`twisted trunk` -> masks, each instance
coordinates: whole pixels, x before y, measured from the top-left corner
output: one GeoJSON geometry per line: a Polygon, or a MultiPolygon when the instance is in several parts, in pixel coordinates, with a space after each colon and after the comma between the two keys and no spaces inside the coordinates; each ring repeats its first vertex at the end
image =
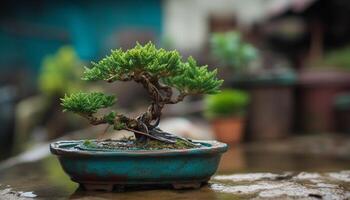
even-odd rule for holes
{"type": "MultiPolygon", "coordinates": [[[[162,112],[162,110],[166,104],[175,104],[183,100],[187,94],[185,93],[181,93],[174,99],[172,99],[173,93],[172,88],[168,86],[163,85],[159,82],[159,78],[150,76],[150,74],[142,72],[144,73],[135,74],[131,77],[124,78],[126,82],[132,79],[136,82],[141,84],[145,88],[148,93],[151,100],[151,104],[148,108],[147,111],[137,117],[136,119],[130,118],[121,114],[117,114],[114,120],[114,128],[118,130],[122,130],[122,129],[130,131],[134,133],[136,138],[139,142],[143,142],[149,139],[153,139],[165,142],[171,143],[175,143],[179,139],[186,141],[194,145],[192,142],[186,139],[163,131],[158,128],[159,123],[162,112]]],[[[81,114],[86,118],[89,119],[90,123],[94,125],[109,123],[104,117],[99,118],[92,115],[85,115],[81,114]]]]}
{"type": "MultiPolygon", "coordinates": [[[[148,74],[140,74],[136,76],[135,75],[134,80],[139,83],[145,88],[149,95],[151,99],[151,104],[148,108],[147,111],[136,118],[139,124],[137,130],[145,131],[150,135],[155,137],[158,139],[169,142],[174,142],[175,137],[170,134],[163,131],[158,128],[159,123],[162,112],[162,110],[166,104],[174,104],[178,102],[183,100],[186,95],[182,93],[174,100],[172,100],[173,92],[171,87],[163,85],[160,83],[158,78],[153,77],[148,74]]],[[[155,139],[146,135],[139,135],[138,132],[134,132],[137,139],[142,141],[148,137],[155,139]]]]}

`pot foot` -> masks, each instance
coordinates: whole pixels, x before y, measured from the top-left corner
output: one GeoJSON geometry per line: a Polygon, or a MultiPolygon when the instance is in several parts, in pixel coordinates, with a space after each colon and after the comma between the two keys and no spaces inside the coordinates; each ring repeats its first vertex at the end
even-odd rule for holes
{"type": "Polygon", "coordinates": [[[179,189],[177,190],[184,189],[197,189],[201,187],[202,183],[200,182],[186,182],[182,183],[180,182],[176,182],[178,183],[173,183],[172,186],[174,189],[179,189]]]}
{"type": "Polygon", "coordinates": [[[113,191],[113,184],[96,184],[84,183],[86,184],[82,184],[83,188],[88,191],[104,191],[109,192],[113,191]]]}

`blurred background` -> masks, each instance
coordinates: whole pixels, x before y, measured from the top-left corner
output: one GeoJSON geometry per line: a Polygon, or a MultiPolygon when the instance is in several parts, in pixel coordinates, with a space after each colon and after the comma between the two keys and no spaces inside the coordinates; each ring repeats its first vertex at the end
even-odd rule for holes
{"type": "MultiPolygon", "coordinates": [[[[345,168],[350,158],[350,1],[344,0],[201,0],[152,0],[104,1],[90,0],[32,1],[17,0],[0,2],[0,160],[14,156],[37,145],[64,138],[96,138],[105,127],[91,127],[85,120],[70,113],[62,113],[59,97],[74,91],[104,90],[118,97],[117,110],[134,115],[146,109],[149,102],[143,88],[133,83],[89,83],[79,80],[84,66],[89,66],[91,61],[97,61],[109,53],[111,49],[121,48],[126,49],[133,47],[137,41],[143,44],[151,40],[159,47],[179,50],[186,59],[190,54],[201,64],[208,65],[211,70],[217,68],[220,78],[225,80],[221,94],[201,97],[187,97],[184,102],[165,108],[160,127],[166,131],[197,139],[217,139],[230,144],[232,150],[226,156],[222,170],[246,170],[254,165],[258,169],[271,169],[276,164],[276,169],[291,169],[312,165],[320,167],[328,166],[345,168]],[[329,160],[313,157],[304,163],[292,156],[307,153],[327,155],[329,160]],[[275,153],[273,157],[264,157],[265,152],[275,153]],[[278,160],[283,157],[289,161],[283,164],[278,160]],[[275,161],[266,163],[270,159],[275,161]]],[[[112,133],[107,137],[119,137],[120,133],[112,133]]]]}

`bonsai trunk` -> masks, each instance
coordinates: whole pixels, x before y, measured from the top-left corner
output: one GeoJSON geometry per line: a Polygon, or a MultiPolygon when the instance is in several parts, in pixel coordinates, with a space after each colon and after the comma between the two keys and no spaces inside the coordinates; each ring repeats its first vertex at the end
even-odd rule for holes
{"type": "MultiPolygon", "coordinates": [[[[117,114],[114,119],[113,123],[115,130],[125,130],[133,132],[138,142],[147,142],[147,140],[152,139],[157,140],[163,142],[172,143],[176,143],[178,139],[184,141],[194,146],[197,146],[189,140],[169,133],[163,131],[157,127],[159,124],[160,118],[162,113],[161,112],[165,104],[175,104],[183,100],[187,94],[182,92],[174,99],[172,99],[173,92],[170,86],[162,85],[157,77],[153,77],[147,73],[141,73],[132,75],[132,79],[141,84],[147,90],[149,95],[151,99],[151,104],[148,108],[147,111],[137,117],[136,119],[130,118],[121,114],[117,114]]],[[[95,125],[108,123],[112,123],[103,117],[98,118],[90,114],[79,113],[83,116],[89,120],[91,124],[95,125]]]]}
{"type": "Polygon", "coordinates": [[[164,142],[168,142],[175,143],[177,139],[187,140],[163,131],[156,127],[159,125],[160,118],[162,113],[161,112],[165,104],[174,104],[183,100],[186,95],[182,93],[174,100],[171,99],[173,93],[171,88],[167,86],[162,85],[157,78],[152,77],[148,74],[141,73],[134,76],[134,80],[139,83],[147,90],[152,102],[148,108],[146,112],[136,118],[136,123],[135,130],[131,130],[134,132],[137,141],[142,142],[146,141],[148,139],[154,139],[159,140],[164,142]],[[146,133],[148,134],[141,134],[146,133]]]}

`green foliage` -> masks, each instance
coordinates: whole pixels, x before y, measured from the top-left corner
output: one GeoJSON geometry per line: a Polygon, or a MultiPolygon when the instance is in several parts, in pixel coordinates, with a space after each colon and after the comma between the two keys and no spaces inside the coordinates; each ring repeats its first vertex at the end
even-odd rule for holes
{"type": "Polygon", "coordinates": [[[315,61],[314,65],[329,67],[336,67],[344,69],[350,69],[350,47],[347,47],[335,50],[334,50],[326,54],[324,58],[321,60],[315,61]]]}
{"type": "Polygon", "coordinates": [[[250,62],[258,57],[258,53],[256,49],[250,44],[246,43],[242,40],[241,35],[237,32],[227,32],[225,33],[214,33],[211,38],[211,47],[213,55],[217,57],[223,64],[232,68],[238,71],[243,70],[243,68],[248,66],[250,62]]]}
{"type": "Polygon", "coordinates": [[[237,90],[223,90],[220,94],[210,95],[206,96],[205,101],[205,113],[204,113],[206,117],[211,118],[226,117],[238,115],[244,115],[246,110],[246,107],[249,102],[249,95],[245,92],[237,90]]]}
{"type": "Polygon", "coordinates": [[[125,128],[126,127],[125,123],[116,123],[118,124],[114,124],[114,129],[117,130],[121,130],[125,128]]]}
{"type": "Polygon", "coordinates": [[[179,91],[190,94],[200,94],[204,93],[211,94],[218,93],[219,89],[223,82],[223,80],[217,80],[216,76],[217,70],[212,71],[208,71],[206,66],[198,67],[196,61],[191,57],[189,57],[187,62],[183,64],[183,72],[177,76],[164,78],[163,81],[168,85],[177,88],[179,91]]]}
{"type": "MultiPolygon", "coordinates": [[[[71,111],[76,113],[91,114],[96,113],[98,109],[104,108],[112,106],[115,102],[115,97],[113,96],[108,96],[102,93],[97,92],[89,93],[78,92],[70,95],[65,95],[65,97],[61,99],[63,108],[64,108],[64,111],[71,111]]],[[[107,117],[109,120],[114,114],[110,113],[107,117]]]]}
{"type": "Polygon", "coordinates": [[[116,113],[112,111],[113,112],[111,112],[104,116],[104,118],[107,122],[109,124],[113,125],[114,124],[114,120],[116,116],[116,113]]]}
{"type": "MultiPolygon", "coordinates": [[[[107,56],[97,63],[92,63],[92,68],[86,68],[83,77],[84,80],[93,81],[102,80],[110,82],[117,81],[135,81],[142,84],[156,101],[154,103],[158,105],[160,110],[166,104],[172,104],[181,101],[186,95],[195,94],[213,94],[218,92],[223,81],[216,78],[217,70],[209,71],[206,66],[198,66],[195,60],[190,56],[187,61],[183,61],[178,51],[167,51],[163,49],[158,49],[150,42],[144,46],[137,44],[134,48],[124,51],[120,49],[116,50],[112,50],[111,55],[107,56]],[[181,93],[175,99],[173,93],[169,91],[174,87],[181,93]]],[[[108,96],[101,93],[87,93],[79,92],[68,95],[61,99],[65,111],[71,111],[82,115],[95,125],[105,123],[113,125],[114,129],[119,130],[124,129],[139,120],[131,119],[125,116],[111,112],[100,117],[93,115],[100,109],[112,106],[115,102],[114,96],[108,96]]],[[[160,117],[160,113],[151,113],[153,118],[160,117]]]]}
{"type": "Polygon", "coordinates": [[[100,61],[96,63],[92,63],[92,69],[86,68],[85,70],[83,80],[121,80],[126,77],[145,71],[150,73],[154,76],[163,77],[176,75],[181,72],[181,58],[180,54],[176,51],[167,51],[163,49],[156,49],[155,45],[150,42],[144,46],[143,46],[138,43],[134,48],[124,51],[122,49],[112,50],[111,55],[107,56],[100,61]]]}
{"type": "Polygon", "coordinates": [[[111,54],[100,61],[96,63],[92,63],[92,68],[86,68],[85,70],[83,79],[94,81],[98,80],[113,81],[122,80],[120,81],[128,80],[141,73],[147,73],[151,76],[157,79],[161,79],[166,84],[179,90],[190,94],[213,93],[217,92],[223,81],[216,78],[216,71],[209,72],[206,66],[199,67],[194,59],[190,57],[187,62],[183,62],[179,52],[175,51],[167,51],[163,49],[156,49],[155,45],[150,42],[144,46],[137,44],[135,48],[124,51],[120,49],[116,50],[112,50],[111,54]]]}
{"type": "Polygon", "coordinates": [[[71,46],[63,46],[53,55],[46,56],[43,61],[42,64],[38,80],[38,85],[41,92],[47,95],[60,95],[77,91],[82,88],[82,84],[80,81],[80,77],[82,73],[81,66],[82,64],[74,50],[71,46]]]}

